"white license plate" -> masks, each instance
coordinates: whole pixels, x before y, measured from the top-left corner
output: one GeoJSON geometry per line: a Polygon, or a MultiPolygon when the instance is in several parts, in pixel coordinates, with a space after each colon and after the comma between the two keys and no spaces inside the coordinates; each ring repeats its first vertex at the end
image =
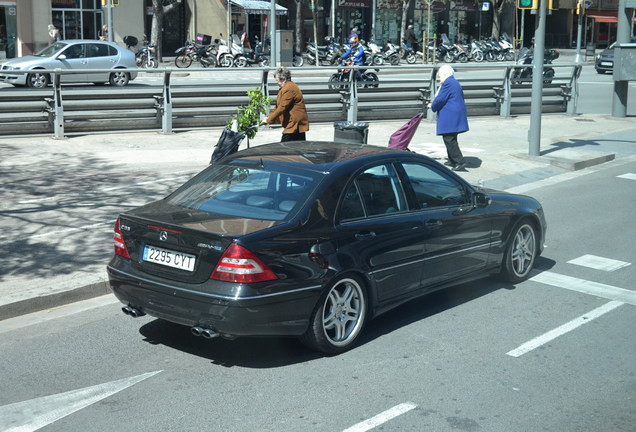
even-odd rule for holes
{"type": "Polygon", "coordinates": [[[158,264],[171,267],[189,271],[193,271],[194,269],[196,257],[193,255],[176,252],[152,246],[146,245],[144,249],[143,258],[144,261],[152,262],[158,264]]]}
{"type": "Polygon", "coordinates": [[[601,64],[600,62],[601,66],[613,66],[613,62],[601,62],[601,64]]]}

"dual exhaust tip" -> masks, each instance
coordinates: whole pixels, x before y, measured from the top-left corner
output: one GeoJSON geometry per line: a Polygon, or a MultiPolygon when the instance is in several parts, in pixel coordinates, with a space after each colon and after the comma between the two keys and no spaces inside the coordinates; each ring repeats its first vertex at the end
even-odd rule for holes
{"type": "MultiPolygon", "coordinates": [[[[195,326],[190,329],[192,334],[195,336],[200,336],[206,339],[212,339],[221,336],[220,334],[210,329],[195,326]]],[[[142,311],[138,309],[131,306],[125,306],[121,308],[125,314],[130,316],[136,318],[146,315],[142,311]]]]}
{"type": "Polygon", "coordinates": [[[146,315],[142,311],[133,307],[129,306],[124,306],[126,307],[122,307],[122,310],[125,314],[130,316],[134,318],[136,318],[146,315]]]}
{"type": "Polygon", "coordinates": [[[190,329],[192,334],[195,336],[201,336],[205,338],[206,339],[212,339],[220,336],[220,334],[212,330],[195,326],[190,329]]]}

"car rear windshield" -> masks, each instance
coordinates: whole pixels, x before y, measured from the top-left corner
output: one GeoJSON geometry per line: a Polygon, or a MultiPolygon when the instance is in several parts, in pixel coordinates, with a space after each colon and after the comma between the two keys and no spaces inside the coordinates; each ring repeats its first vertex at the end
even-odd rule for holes
{"type": "Polygon", "coordinates": [[[227,165],[214,165],[189,181],[172,194],[166,199],[172,204],[209,213],[253,219],[281,221],[291,216],[312,193],[319,181],[319,176],[310,172],[290,172],[285,170],[227,165]]]}

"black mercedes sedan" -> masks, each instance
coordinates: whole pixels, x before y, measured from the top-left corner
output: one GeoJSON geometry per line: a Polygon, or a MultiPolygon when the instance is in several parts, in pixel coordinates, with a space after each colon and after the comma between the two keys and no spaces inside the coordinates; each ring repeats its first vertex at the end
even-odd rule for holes
{"type": "Polygon", "coordinates": [[[240,151],[208,167],[165,198],[121,214],[115,225],[115,253],[107,268],[111,287],[128,315],[135,317],[145,314],[189,327],[194,336],[234,338],[240,336],[294,336],[310,347],[332,355],[354,347],[366,321],[409,300],[448,286],[496,274],[515,284],[526,279],[543,248],[546,223],[541,205],[533,198],[474,187],[436,161],[415,153],[370,145],[323,142],[271,143],[240,151]]]}

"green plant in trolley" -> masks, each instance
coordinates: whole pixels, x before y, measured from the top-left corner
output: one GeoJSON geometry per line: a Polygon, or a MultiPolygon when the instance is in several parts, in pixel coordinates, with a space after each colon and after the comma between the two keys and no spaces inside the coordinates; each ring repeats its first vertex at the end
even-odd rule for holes
{"type": "Polygon", "coordinates": [[[259,89],[247,90],[247,94],[249,98],[248,104],[238,108],[236,114],[232,116],[225,126],[229,129],[231,129],[233,121],[236,120],[238,124],[238,132],[245,133],[248,139],[254,138],[257,132],[256,126],[260,123],[261,116],[267,113],[271,102],[269,96],[267,96],[259,89]]]}

